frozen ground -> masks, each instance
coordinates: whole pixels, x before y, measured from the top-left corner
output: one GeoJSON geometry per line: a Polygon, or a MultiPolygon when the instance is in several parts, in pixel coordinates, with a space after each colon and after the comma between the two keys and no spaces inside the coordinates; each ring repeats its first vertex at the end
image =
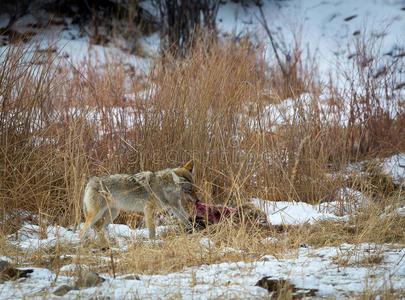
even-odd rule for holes
{"type": "MultiPolygon", "coordinates": [[[[405,2],[400,0],[360,0],[356,1],[340,0],[302,0],[298,1],[263,1],[263,11],[273,35],[281,49],[288,52],[294,49],[296,42],[304,51],[304,56],[307,48],[319,63],[321,73],[326,76],[329,72],[336,73],[340,68],[345,68],[353,57],[355,41],[360,39],[377,38],[384,38],[378,44],[386,58],[394,58],[405,53],[405,2]]],[[[269,40],[258,20],[260,16],[259,8],[252,6],[244,9],[234,2],[229,2],[219,10],[217,21],[219,29],[224,33],[233,33],[237,36],[244,34],[257,35],[258,41],[264,41],[270,59],[274,59],[269,40]]]]}
{"type": "MultiPolygon", "coordinates": [[[[314,291],[312,298],[346,298],[355,297],[361,293],[387,289],[405,292],[405,245],[389,244],[382,245],[363,243],[358,245],[342,244],[337,247],[316,248],[303,244],[299,248],[277,256],[255,253],[253,262],[236,262],[186,267],[181,271],[173,273],[149,275],[127,274],[112,278],[110,273],[99,274],[106,279],[100,286],[79,290],[72,290],[65,295],[63,299],[86,298],[97,296],[113,299],[139,298],[144,299],[212,299],[223,298],[262,299],[269,296],[268,291],[255,284],[264,277],[277,280],[286,279],[302,292],[314,291]],[[378,263],[367,263],[377,259],[378,263]]],[[[357,192],[348,189],[339,193],[343,197],[346,208],[342,210],[337,201],[315,206],[304,203],[275,202],[252,199],[253,203],[264,210],[272,224],[302,224],[324,219],[344,221],[362,205],[367,205],[367,199],[357,192]]],[[[35,268],[30,277],[16,282],[8,281],[0,285],[0,299],[41,299],[63,284],[71,284],[75,281],[73,275],[77,269],[86,270],[92,268],[86,265],[86,253],[80,257],[81,265],[72,263],[62,266],[58,275],[45,268],[35,268]]],[[[39,249],[46,251],[63,243],[75,248],[79,246],[78,233],[66,228],[49,226],[46,230],[46,234],[40,234],[41,229],[37,226],[27,224],[18,231],[18,239],[15,234],[8,237],[8,242],[21,249],[26,255],[39,249]]],[[[115,238],[114,251],[127,251],[133,241],[151,243],[146,239],[147,229],[133,230],[123,224],[114,224],[109,226],[109,232],[115,238]]],[[[383,166],[388,174],[395,174],[399,183],[404,185],[405,173],[405,153],[385,159],[383,166]]],[[[201,238],[199,251],[204,255],[215,249],[214,243],[208,238],[201,238]]],[[[262,242],[270,246],[283,238],[281,234],[266,239],[262,242]]],[[[110,257],[106,254],[100,258],[108,270],[110,265],[110,257]]],[[[14,263],[7,254],[3,253],[0,259],[14,263]]],[[[401,207],[397,209],[398,216],[404,216],[405,207],[401,207]]],[[[158,226],[158,233],[166,230],[168,226],[158,226]]],[[[243,251],[230,248],[222,251],[243,251]]],[[[159,239],[153,246],[160,246],[159,239]]],[[[53,295],[45,297],[59,298],[53,295]]],[[[90,253],[89,258],[94,254],[90,253]]]]}
{"type": "MultiPolygon", "coordinates": [[[[365,244],[355,245],[343,244],[338,247],[315,248],[304,246],[279,257],[257,255],[256,261],[250,263],[240,262],[187,267],[180,272],[155,275],[139,275],[139,279],[125,279],[123,275],[113,279],[110,274],[99,274],[107,280],[98,287],[69,292],[64,299],[104,296],[113,299],[135,298],[165,299],[169,298],[200,299],[230,298],[261,299],[269,295],[267,291],[254,285],[265,275],[275,279],[286,278],[298,288],[315,289],[318,298],[332,297],[341,298],[355,297],[357,293],[385,288],[401,289],[405,291],[405,250],[403,245],[383,245],[365,244]],[[381,260],[379,264],[363,265],[364,260],[377,255],[381,260]]],[[[353,41],[363,37],[366,29],[375,37],[384,36],[382,50],[388,60],[404,53],[405,29],[405,2],[392,0],[327,1],[321,0],[292,1],[265,2],[264,12],[275,35],[285,43],[285,49],[291,49],[294,45],[294,36],[318,58],[322,72],[335,71],[350,63],[353,41]]],[[[292,224],[311,223],[321,219],[344,220],[358,208],[366,205],[369,200],[359,193],[349,189],[342,189],[339,194],[347,203],[342,209],[341,202],[333,202],[314,207],[306,203],[266,202],[256,199],[252,200],[266,212],[272,224],[292,224]]],[[[80,36],[77,28],[71,27],[55,35],[57,44],[49,43],[53,31],[46,37],[37,37],[41,42],[41,50],[55,45],[61,53],[61,58],[78,64],[92,52],[92,59],[103,64],[108,57],[121,57],[124,62],[138,67],[141,72],[147,72],[150,59],[128,56],[117,48],[108,48],[100,46],[89,46],[89,38],[80,36]]],[[[86,269],[85,265],[68,264],[62,267],[60,275],[43,268],[35,268],[30,277],[16,282],[10,281],[0,284],[0,299],[41,299],[48,298],[47,294],[62,284],[74,282],[72,274],[76,268],[86,269]]],[[[41,228],[28,224],[20,229],[17,241],[15,236],[10,236],[8,241],[27,253],[32,250],[51,248],[61,243],[79,246],[78,233],[64,227],[48,227],[45,235],[39,234],[41,228]]],[[[254,32],[263,40],[267,40],[254,14],[259,15],[257,8],[251,7],[244,9],[231,2],[220,8],[218,16],[218,27],[224,34],[254,32]]],[[[145,230],[132,230],[128,226],[115,224],[108,229],[117,237],[117,249],[127,250],[129,240],[146,235],[145,230]]],[[[399,182],[405,178],[405,154],[388,158],[384,164],[385,170],[399,182]]],[[[159,37],[155,35],[143,41],[153,55],[157,50],[159,37]]],[[[274,114],[276,124],[288,118],[289,108],[279,108],[274,114]]],[[[207,251],[213,244],[208,240],[201,240],[201,251],[207,251]]],[[[16,263],[9,258],[6,253],[1,253],[0,259],[16,263]]],[[[405,207],[399,207],[398,214],[405,218],[405,207]]],[[[276,237],[265,241],[270,244],[278,241],[276,237]]],[[[110,258],[106,255],[106,266],[110,258]]],[[[61,297],[51,296],[56,299],[61,297]]]]}
{"type": "MultiPolygon", "coordinates": [[[[100,286],[76,291],[71,291],[63,297],[64,299],[83,298],[98,296],[110,297],[112,299],[165,299],[169,298],[186,299],[215,299],[219,298],[232,299],[238,298],[247,299],[262,299],[269,296],[268,291],[255,285],[264,276],[276,279],[287,279],[298,288],[307,290],[311,289],[316,290],[316,298],[337,297],[335,298],[352,297],[359,293],[376,290],[383,288],[405,289],[405,265],[404,261],[405,249],[394,245],[380,245],[366,244],[354,245],[344,244],[339,247],[329,247],[314,249],[309,247],[296,250],[289,253],[282,257],[275,257],[270,255],[262,256],[255,262],[247,263],[243,262],[215,264],[196,267],[188,267],[179,272],[162,275],[140,275],[127,280],[128,274],[113,278],[108,274],[100,274],[106,280],[100,286]],[[382,259],[381,263],[369,266],[363,266],[362,261],[377,254],[382,259]],[[347,266],[339,267],[337,263],[338,259],[347,261],[347,266]]],[[[31,277],[23,281],[15,282],[7,282],[0,286],[0,299],[43,299],[43,295],[53,291],[59,285],[73,283],[73,278],[68,276],[55,274],[44,268],[35,268],[31,277]]],[[[61,268],[62,273],[77,268],[76,264],[61,268]]],[[[62,297],[55,296],[49,297],[58,299],[62,297]]],[[[106,266],[110,258],[106,257],[106,266]]]]}
{"type": "MultiPolygon", "coordinates": [[[[297,43],[302,48],[304,57],[309,49],[309,55],[316,57],[322,74],[327,76],[330,72],[334,74],[351,63],[353,57],[355,41],[360,39],[377,38],[383,38],[377,44],[386,60],[403,57],[405,52],[405,2],[401,0],[360,0],[356,1],[342,0],[304,0],[270,1],[263,0],[263,12],[279,48],[285,54],[291,54],[297,43]]],[[[53,25],[34,36],[33,40],[39,42],[39,49],[54,49],[58,51],[60,59],[76,64],[89,59],[102,65],[112,59],[119,60],[124,64],[130,64],[139,72],[148,73],[151,58],[158,54],[160,42],[158,33],[146,37],[142,37],[139,42],[146,57],[139,57],[135,55],[129,55],[111,44],[106,47],[98,45],[89,45],[89,37],[81,33],[77,25],[73,25],[71,18],[65,18],[66,26],[57,26],[53,25]]],[[[259,22],[260,14],[259,9],[253,5],[246,7],[228,0],[225,5],[220,6],[217,17],[217,27],[220,33],[224,36],[234,35],[238,37],[244,34],[248,34],[259,43],[264,43],[267,53],[267,58],[272,61],[275,57],[268,38],[259,22]]],[[[33,30],[25,25],[37,22],[32,14],[28,14],[19,20],[14,27],[23,32],[33,30]]],[[[141,5],[153,15],[156,15],[157,8],[149,1],[144,1],[141,5]]],[[[8,23],[8,15],[0,12],[0,28],[8,23]]],[[[4,50],[7,45],[0,47],[0,54],[4,50]]],[[[117,40],[115,44],[120,45],[123,41],[117,40]]],[[[52,17],[57,20],[57,16],[52,17]]]]}

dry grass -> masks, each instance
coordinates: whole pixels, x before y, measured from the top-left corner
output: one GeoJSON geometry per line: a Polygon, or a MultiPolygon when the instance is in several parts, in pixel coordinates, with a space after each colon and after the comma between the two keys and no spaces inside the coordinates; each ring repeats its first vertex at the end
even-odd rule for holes
{"type": "MultiPolygon", "coordinates": [[[[0,249],[21,264],[29,262],[55,270],[71,262],[89,265],[91,270],[120,274],[129,273],[147,274],[178,271],[184,267],[224,262],[257,260],[267,253],[281,258],[286,250],[298,248],[301,243],[317,246],[336,246],[342,243],[405,243],[405,219],[391,213],[404,201],[404,192],[387,180],[374,179],[383,174],[370,167],[365,175],[346,180],[343,176],[327,176],[327,173],[340,172],[351,162],[404,150],[403,138],[393,139],[389,145],[382,137],[387,132],[394,137],[400,127],[405,128],[403,107],[395,120],[374,117],[365,122],[365,114],[379,111],[378,101],[365,101],[359,109],[353,98],[350,124],[344,125],[339,118],[326,119],[327,113],[344,108],[344,95],[337,93],[332,81],[328,88],[331,93],[326,112],[318,109],[323,87],[316,85],[315,73],[299,69],[300,77],[312,82],[303,88],[310,96],[310,106],[306,105],[299,94],[300,87],[289,94],[294,101],[293,116],[283,125],[278,126],[269,120],[268,106],[283,101],[282,92],[274,88],[280,78],[273,74],[270,79],[260,51],[253,51],[249,43],[218,42],[207,47],[203,38],[184,60],[178,61],[167,55],[155,64],[147,78],[141,80],[128,76],[121,62],[110,60],[101,70],[89,60],[74,68],[54,56],[36,51],[34,45],[21,44],[9,47],[2,55],[0,66],[0,223],[0,249]],[[40,249],[29,257],[5,242],[7,234],[16,232],[24,220],[44,227],[50,224],[78,226],[82,222],[81,201],[84,186],[89,177],[115,173],[129,173],[177,166],[192,158],[196,161],[196,176],[201,198],[215,203],[238,205],[254,197],[273,200],[298,200],[315,204],[336,199],[336,191],[346,186],[363,191],[374,199],[370,206],[360,211],[347,222],[322,221],[315,224],[292,227],[275,242],[263,242],[264,238],[276,233],[223,223],[201,232],[189,235],[177,231],[165,233],[161,245],[132,241],[127,251],[110,252],[114,262],[104,260],[105,254],[86,255],[101,243],[80,247],[59,245],[53,249],[40,249]],[[202,238],[209,238],[213,246],[207,248],[200,243],[202,238]],[[374,130],[384,122],[384,133],[374,130]],[[38,217],[29,221],[27,213],[38,217]],[[223,252],[230,247],[236,250],[223,252]]],[[[119,221],[134,224],[136,219],[130,214],[123,214],[119,221]]],[[[370,81],[368,88],[380,89],[381,82],[370,81]]],[[[379,262],[377,256],[360,263],[371,264],[379,262]]],[[[395,86],[391,85],[384,88],[393,90],[395,86]]],[[[77,270],[75,275],[79,277],[82,270],[77,270]]]]}

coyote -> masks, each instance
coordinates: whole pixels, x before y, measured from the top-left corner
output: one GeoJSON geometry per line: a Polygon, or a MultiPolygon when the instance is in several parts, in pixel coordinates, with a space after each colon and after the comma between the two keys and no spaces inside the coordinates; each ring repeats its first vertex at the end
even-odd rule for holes
{"type": "Polygon", "coordinates": [[[156,172],[146,171],[132,175],[124,174],[118,174],[101,177],[94,177],[90,179],[85,189],[83,200],[83,208],[86,219],[83,227],[80,232],[80,238],[82,239],[86,236],[88,229],[98,221],[102,217],[104,217],[103,230],[118,217],[120,210],[143,212],[145,217],[150,239],[155,239],[155,213],[158,208],[164,209],[169,207],[174,215],[178,217],[188,230],[192,227],[187,214],[184,210],[181,204],[181,199],[185,198],[195,202],[198,200],[194,183],[193,170],[193,161],[191,160],[182,167],[162,170],[156,172]]]}

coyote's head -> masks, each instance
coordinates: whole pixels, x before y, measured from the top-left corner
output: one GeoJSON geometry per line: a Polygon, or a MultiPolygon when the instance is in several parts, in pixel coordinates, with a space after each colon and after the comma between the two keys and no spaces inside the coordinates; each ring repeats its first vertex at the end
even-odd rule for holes
{"type": "Polygon", "coordinates": [[[183,166],[184,167],[177,168],[173,170],[173,178],[175,182],[179,185],[184,196],[188,197],[189,199],[190,200],[194,202],[199,202],[198,198],[196,194],[197,189],[195,185],[193,174],[193,162],[191,159],[190,161],[183,166]]]}

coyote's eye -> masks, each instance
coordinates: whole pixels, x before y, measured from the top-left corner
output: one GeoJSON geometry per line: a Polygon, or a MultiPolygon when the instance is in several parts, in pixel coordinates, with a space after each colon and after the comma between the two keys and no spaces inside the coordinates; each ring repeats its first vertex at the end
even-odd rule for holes
{"type": "Polygon", "coordinates": [[[195,187],[190,183],[183,183],[182,186],[182,191],[186,193],[190,193],[189,194],[193,192],[195,189],[195,187]]]}

